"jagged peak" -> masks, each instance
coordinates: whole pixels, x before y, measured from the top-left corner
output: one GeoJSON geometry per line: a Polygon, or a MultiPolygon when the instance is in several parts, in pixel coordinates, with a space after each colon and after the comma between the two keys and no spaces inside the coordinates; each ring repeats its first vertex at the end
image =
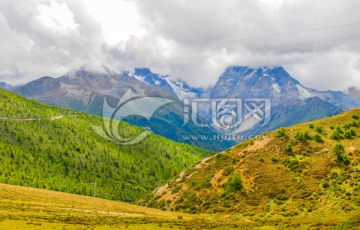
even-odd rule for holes
{"type": "Polygon", "coordinates": [[[136,67],[138,68],[134,68],[134,74],[137,75],[142,76],[154,74],[149,68],[143,67],[136,67]]]}

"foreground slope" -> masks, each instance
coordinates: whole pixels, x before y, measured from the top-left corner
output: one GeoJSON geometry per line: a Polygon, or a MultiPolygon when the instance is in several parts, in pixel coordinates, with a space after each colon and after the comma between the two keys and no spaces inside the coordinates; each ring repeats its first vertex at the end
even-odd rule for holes
{"type": "Polygon", "coordinates": [[[248,215],[261,214],[277,214],[285,217],[318,213],[338,215],[346,213],[350,216],[360,212],[360,108],[336,116],[279,130],[261,135],[254,139],[240,144],[228,150],[206,159],[195,166],[186,170],[154,193],[145,198],[142,203],[151,207],[195,213],[204,212],[210,213],[227,212],[236,212],[248,215]]]}
{"type": "MultiPolygon", "coordinates": [[[[92,130],[91,125],[102,126],[102,118],[73,111],[44,105],[37,102],[20,97],[4,90],[0,90],[0,182],[4,183],[62,191],[87,195],[92,195],[94,182],[98,183],[95,191],[97,196],[110,199],[118,199],[130,201],[136,200],[149,191],[165,182],[178,172],[190,166],[200,159],[213,153],[189,145],[177,143],[156,135],[150,135],[141,142],[131,146],[120,145],[114,142],[108,141],[99,136],[92,130]]],[[[129,136],[142,132],[140,128],[131,126],[126,123],[121,123],[119,129],[120,135],[129,136]]]]}
{"type": "Polygon", "coordinates": [[[134,205],[116,201],[112,201],[85,196],[71,194],[40,189],[29,188],[11,185],[0,184],[0,229],[52,229],[126,229],[147,230],[170,229],[193,229],[197,230],[208,229],[218,230],[241,229],[331,229],[355,229],[357,222],[360,221],[360,216],[348,219],[347,215],[325,216],[314,213],[305,217],[300,217],[282,218],[278,216],[258,217],[260,216],[245,217],[240,214],[222,214],[210,215],[186,214],[177,212],[163,211],[134,205]]]}

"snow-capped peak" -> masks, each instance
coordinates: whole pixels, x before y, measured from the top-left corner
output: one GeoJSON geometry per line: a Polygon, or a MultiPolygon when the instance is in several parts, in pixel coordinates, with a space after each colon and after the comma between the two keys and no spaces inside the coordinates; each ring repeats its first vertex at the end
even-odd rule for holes
{"type": "Polygon", "coordinates": [[[296,86],[298,90],[299,95],[299,99],[301,100],[305,100],[309,98],[311,98],[317,96],[313,94],[306,89],[300,85],[297,84],[296,86]]]}
{"type": "Polygon", "coordinates": [[[196,98],[197,96],[197,94],[186,89],[184,89],[182,81],[181,83],[177,82],[174,82],[168,79],[166,79],[167,83],[169,84],[173,91],[177,96],[180,100],[184,100],[186,98],[196,98]]]}

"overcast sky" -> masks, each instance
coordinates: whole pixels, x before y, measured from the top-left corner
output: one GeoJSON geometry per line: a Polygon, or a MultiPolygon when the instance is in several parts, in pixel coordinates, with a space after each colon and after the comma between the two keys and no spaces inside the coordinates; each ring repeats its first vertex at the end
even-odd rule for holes
{"type": "Polygon", "coordinates": [[[284,66],[292,76],[307,86],[319,89],[344,89],[350,86],[360,87],[360,0],[358,0],[213,0],[42,0],[0,0],[0,80],[13,84],[22,83],[47,75],[57,77],[67,72],[81,67],[96,68],[103,65],[116,69],[130,69],[134,67],[148,67],[157,72],[164,74],[169,74],[171,78],[185,80],[191,85],[205,87],[213,85],[226,67],[230,65],[269,66],[284,66]]]}

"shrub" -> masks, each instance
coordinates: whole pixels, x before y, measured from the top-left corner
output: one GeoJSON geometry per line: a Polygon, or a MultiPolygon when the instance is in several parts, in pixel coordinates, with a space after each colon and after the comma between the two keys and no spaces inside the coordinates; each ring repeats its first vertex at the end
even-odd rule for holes
{"type": "Polygon", "coordinates": [[[349,159],[348,155],[343,155],[343,162],[345,165],[349,165],[350,163],[350,157],[349,159]]]}
{"type": "Polygon", "coordinates": [[[344,129],[347,130],[352,127],[352,123],[345,123],[343,126],[344,129]]]}
{"type": "Polygon", "coordinates": [[[203,180],[201,184],[201,187],[204,188],[211,188],[212,187],[211,180],[213,178],[207,178],[203,179],[203,180]]]}
{"type": "Polygon", "coordinates": [[[288,143],[285,148],[285,150],[286,152],[291,153],[293,151],[292,147],[290,143],[288,143]]]}
{"type": "Polygon", "coordinates": [[[279,160],[274,156],[272,156],[271,159],[273,162],[277,162],[279,160]]]}
{"type": "Polygon", "coordinates": [[[324,141],[322,137],[317,133],[314,135],[314,140],[319,143],[323,143],[324,141]]]}
{"type": "Polygon", "coordinates": [[[352,138],[357,136],[356,131],[352,128],[348,129],[344,134],[344,138],[349,139],[349,140],[352,139],[352,138]]]}
{"type": "Polygon", "coordinates": [[[349,129],[351,130],[349,130],[352,136],[355,137],[357,136],[355,129],[351,128],[349,129]]]}
{"type": "Polygon", "coordinates": [[[337,126],[336,129],[340,134],[343,134],[344,132],[340,126],[337,126]]]}
{"type": "Polygon", "coordinates": [[[356,120],[359,120],[360,116],[359,118],[359,115],[355,114],[351,116],[353,117],[352,118],[356,120]]]}
{"type": "Polygon", "coordinates": [[[331,139],[336,140],[344,139],[344,137],[341,133],[340,134],[336,128],[335,131],[334,129],[330,136],[331,139]]]}
{"type": "Polygon", "coordinates": [[[225,168],[222,174],[224,176],[228,176],[234,171],[234,167],[233,166],[229,166],[225,168]]]}
{"type": "Polygon", "coordinates": [[[348,140],[352,139],[352,136],[350,131],[348,130],[347,130],[344,135],[345,140],[346,139],[350,139],[348,140]]]}
{"type": "MultiPolygon", "coordinates": [[[[352,126],[355,127],[359,127],[359,123],[355,121],[353,121],[352,126]]],[[[360,121],[360,120],[359,119],[359,121],[360,121]]]]}
{"type": "Polygon", "coordinates": [[[276,133],[276,138],[281,138],[286,136],[286,130],[283,128],[279,129],[276,133]]]}
{"type": "Polygon", "coordinates": [[[232,177],[231,177],[229,182],[228,184],[228,188],[229,190],[233,190],[237,191],[242,189],[243,187],[243,183],[239,172],[235,172],[232,177]]]}
{"type": "Polygon", "coordinates": [[[328,188],[330,186],[329,183],[325,182],[327,183],[322,184],[323,189],[324,188],[328,188]]]}
{"type": "Polygon", "coordinates": [[[296,158],[294,159],[289,159],[285,161],[285,165],[292,170],[294,170],[298,168],[299,168],[300,164],[298,160],[296,158]]]}
{"type": "Polygon", "coordinates": [[[345,153],[345,149],[343,145],[340,143],[336,143],[335,145],[334,143],[333,149],[333,153],[337,159],[338,160],[340,161],[343,160],[343,154],[345,153]]]}
{"type": "Polygon", "coordinates": [[[324,129],[322,125],[318,125],[315,127],[315,131],[320,134],[322,134],[324,131],[324,129]]]}
{"type": "Polygon", "coordinates": [[[311,137],[311,136],[308,131],[297,131],[297,132],[295,136],[295,137],[297,140],[305,142],[305,141],[313,139],[311,137]]]}
{"type": "Polygon", "coordinates": [[[314,129],[314,124],[310,123],[312,124],[309,124],[309,128],[312,129],[314,129]]]}

